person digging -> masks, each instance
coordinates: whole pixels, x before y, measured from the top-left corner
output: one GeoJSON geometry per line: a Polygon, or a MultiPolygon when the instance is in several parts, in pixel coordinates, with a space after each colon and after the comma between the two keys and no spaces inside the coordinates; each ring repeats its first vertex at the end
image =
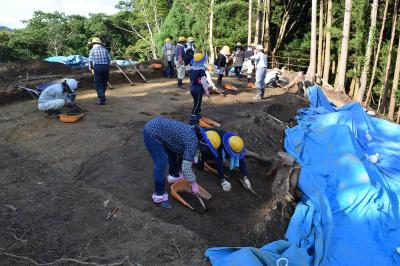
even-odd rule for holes
{"type": "Polygon", "coordinates": [[[166,180],[170,183],[174,183],[185,178],[191,183],[191,189],[194,194],[199,194],[199,186],[196,181],[196,177],[192,169],[192,162],[197,160],[199,151],[198,140],[194,128],[179,121],[169,119],[162,117],[158,117],[151,120],[145,124],[143,133],[144,137],[144,142],[153,160],[154,166],[153,176],[155,185],[155,191],[152,195],[153,202],[164,208],[171,208],[168,198],[168,194],[165,188],[165,181],[164,174],[167,163],[169,166],[169,174],[166,180]]]}
{"type": "Polygon", "coordinates": [[[50,116],[54,116],[60,114],[60,110],[65,106],[71,109],[81,109],[74,103],[75,99],[77,86],[77,81],[73,79],[67,79],[62,82],[52,85],[46,88],[41,94],[38,100],[38,109],[46,112],[50,116]]]}
{"type": "Polygon", "coordinates": [[[245,146],[243,140],[238,136],[232,132],[226,132],[220,129],[214,128],[205,129],[199,128],[202,139],[199,143],[199,146],[201,153],[200,159],[196,165],[199,169],[205,169],[205,162],[214,161],[217,169],[217,172],[223,191],[229,192],[231,189],[231,184],[225,179],[223,162],[227,160],[230,164],[230,170],[239,168],[241,175],[240,181],[247,190],[251,190],[251,184],[248,177],[247,165],[244,159],[246,152],[245,146]]]}

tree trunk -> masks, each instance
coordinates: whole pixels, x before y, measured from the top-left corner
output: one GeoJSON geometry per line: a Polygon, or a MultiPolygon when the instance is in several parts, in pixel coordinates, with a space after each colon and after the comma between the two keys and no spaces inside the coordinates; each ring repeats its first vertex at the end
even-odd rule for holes
{"type": "Polygon", "coordinates": [[[265,0],[265,10],[264,29],[264,35],[263,44],[264,50],[266,54],[269,54],[270,50],[270,26],[269,22],[270,18],[270,0],[265,0]]]}
{"type": "Polygon", "coordinates": [[[353,77],[351,82],[350,85],[349,96],[351,97],[353,95],[355,88],[356,79],[357,78],[353,77]]]}
{"type": "Polygon", "coordinates": [[[317,83],[319,84],[321,83],[322,71],[322,67],[323,47],[323,31],[324,11],[324,0],[320,0],[319,24],[318,49],[318,54],[317,73],[317,83]]]}
{"type": "MultiPolygon", "coordinates": [[[[209,62],[210,64],[214,64],[214,59],[215,57],[213,44],[212,39],[213,41],[213,22],[214,10],[214,6],[215,0],[211,0],[210,3],[210,12],[209,29],[209,45],[210,55],[209,62]]],[[[251,33],[251,28],[250,30],[250,35],[251,33]]]]}
{"type": "Polygon", "coordinates": [[[261,31],[261,35],[260,42],[262,45],[264,41],[265,29],[265,12],[266,0],[263,0],[263,9],[262,14],[261,31]]]}
{"type": "Polygon", "coordinates": [[[325,82],[329,83],[330,60],[331,54],[331,37],[332,17],[332,0],[328,0],[327,20],[327,23],[325,28],[326,30],[326,37],[325,44],[326,42],[325,49],[325,56],[324,71],[323,78],[325,82]]]}
{"type": "Polygon", "coordinates": [[[373,0],[371,11],[371,22],[369,30],[368,43],[367,42],[366,52],[364,60],[364,64],[361,77],[361,81],[360,88],[355,98],[359,103],[362,103],[364,96],[367,84],[367,79],[369,72],[370,64],[372,53],[374,46],[376,34],[377,15],[378,7],[378,0],[373,0]]]}
{"type": "Polygon", "coordinates": [[[400,105],[398,110],[396,122],[397,123],[399,124],[400,122],[400,105]]]}
{"type": "Polygon", "coordinates": [[[347,64],[348,48],[349,36],[350,28],[351,16],[352,0],[345,0],[345,13],[344,17],[342,41],[340,57],[338,65],[338,84],[336,88],[337,93],[338,92],[345,92],[345,84],[346,74],[347,64]]]}
{"type": "Polygon", "coordinates": [[[367,94],[366,99],[364,103],[365,106],[368,106],[371,99],[372,91],[376,74],[377,67],[379,60],[380,53],[384,31],[388,8],[390,0],[386,0],[385,4],[384,13],[382,21],[378,43],[373,66],[371,77],[367,94]]]}
{"type": "Polygon", "coordinates": [[[396,93],[398,88],[400,73],[400,36],[399,38],[397,54],[395,70],[393,81],[392,89],[391,93],[389,109],[388,115],[388,119],[393,120],[394,118],[394,113],[396,104],[395,99],[396,101],[396,93]]]}
{"type": "Polygon", "coordinates": [[[311,44],[310,59],[310,63],[308,73],[308,78],[311,82],[315,81],[317,53],[317,0],[312,0],[312,13],[311,34],[311,44]]]}
{"type": "Polygon", "coordinates": [[[261,37],[260,31],[261,27],[262,14],[261,5],[261,0],[257,0],[257,5],[256,22],[256,29],[254,39],[254,43],[258,44],[262,43],[259,41],[261,40],[260,36],[261,37]]]}
{"type": "MultiPolygon", "coordinates": [[[[252,32],[252,0],[249,0],[248,15],[248,39],[247,41],[249,46],[251,44],[252,32]]],[[[214,3],[214,0],[212,0],[212,3],[214,3]]]]}
{"type": "Polygon", "coordinates": [[[386,67],[383,85],[382,90],[383,88],[383,96],[382,109],[382,113],[385,113],[387,104],[388,86],[389,77],[391,64],[393,47],[394,43],[395,35],[396,31],[397,21],[398,8],[399,0],[395,0],[395,3],[393,13],[392,29],[391,36],[388,53],[386,67]]]}

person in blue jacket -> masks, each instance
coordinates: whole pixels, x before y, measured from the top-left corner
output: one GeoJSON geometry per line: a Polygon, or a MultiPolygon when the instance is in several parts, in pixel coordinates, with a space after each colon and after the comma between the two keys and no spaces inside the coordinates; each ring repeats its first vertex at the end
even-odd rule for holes
{"type": "Polygon", "coordinates": [[[201,117],[201,108],[203,93],[210,97],[209,89],[213,86],[208,82],[206,72],[206,68],[205,63],[207,59],[207,55],[200,53],[196,53],[193,58],[191,62],[192,67],[190,77],[190,92],[192,96],[193,100],[193,104],[192,113],[190,119],[190,124],[194,125],[198,124],[199,120],[201,117]]]}
{"type": "Polygon", "coordinates": [[[223,191],[231,191],[231,184],[225,179],[223,162],[227,160],[230,164],[230,169],[239,168],[241,175],[241,182],[246,189],[251,189],[251,184],[248,178],[248,174],[247,165],[244,159],[246,153],[246,149],[243,140],[238,136],[232,132],[225,132],[224,130],[215,128],[211,128],[207,129],[200,129],[203,137],[203,140],[199,142],[199,146],[201,153],[200,159],[197,164],[200,169],[204,169],[204,162],[212,160],[214,161],[217,169],[218,175],[223,191]]]}
{"type": "Polygon", "coordinates": [[[185,177],[191,183],[192,193],[199,194],[199,187],[196,181],[196,177],[192,169],[192,162],[197,160],[199,151],[198,140],[194,127],[175,120],[168,119],[163,117],[157,117],[146,123],[144,127],[144,142],[154,162],[154,173],[155,191],[152,195],[153,202],[160,205],[165,208],[172,208],[168,200],[168,195],[165,189],[165,184],[164,173],[168,162],[169,166],[169,174],[167,178],[169,183],[173,183],[185,177]]]}

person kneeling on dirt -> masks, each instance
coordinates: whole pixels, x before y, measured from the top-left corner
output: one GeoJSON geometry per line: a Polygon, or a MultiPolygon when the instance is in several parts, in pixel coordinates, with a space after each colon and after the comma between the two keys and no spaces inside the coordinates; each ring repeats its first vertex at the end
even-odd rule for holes
{"type": "Polygon", "coordinates": [[[254,61],[255,61],[256,67],[256,83],[257,95],[252,98],[256,100],[260,100],[264,97],[265,87],[265,79],[267,67],[267,56],[264,54],[262,45],[257,45],[256,48],[256,54],[249,58],[254,61]]]}
{"type": "Polygon", "coordinates": [[[55,84],[48,87],[42,92],[38,100],[38,106],[39,110],[46,112],[49,116],[55,114],[59,114],[61,109],[65,106],[73,106],[75,98],[77,86],[77,81],[73,79],[67,79],[61,83],[55,84]]]}
{"type": "Polygon", "coordinates": [[[201,157],[197,164],[197,168],[204,169],[204,162],[214,160],[217,170],[217,172],[223,191],[231,191],[231,184],[225,179],[223,162],[226,160],[230,162],[230,170],[239,168],[242,177],[240,180],[243,185],[246,189],[250,189],[251,185],[248,176],[247,164],[244,159],[246,151],[243,140],[238,136],[231,132],[226,132],[220,129],[214,128],[205,129],[199,128],[202,136],[202,141],[199,142],[201,157]]]}
{"type": "Polygon", "coordinates": [[[208,82],[206,72],[206,68],[205,63],[207,59],[207,55],[200,53],[196,53],[191,63],[192,67],[190,77],[190,92],[193,98],[193,105],[192,112],[190,120],[190,125],[194,125],[198,124],[199,120],[201,117],[201,108],[203,93],[210,97],[209,89],[213,86],[208,82]]]}
{"type": "Polygon", "coordinates": [[[171,208],[165,188],[164,172],[168,162],[169,166],[169,174],[167,178],[169,183],[174,183],[185,177],[191,183],[192,193],[199,194],[199,187],[196,181],[196,177],[192,169],[192,163],[198,155],[199,151],[198,140],[193,127],[178,121],[169,119],[162,117],[157,117],[146,123],[144,127],[144,142],[153,160],[154,166],[154,173],[155,191],[152,195],[153,202],[165,208],[171,208]],[[182,172],[180,174],[180,168],[182,168],[182,172]]]}

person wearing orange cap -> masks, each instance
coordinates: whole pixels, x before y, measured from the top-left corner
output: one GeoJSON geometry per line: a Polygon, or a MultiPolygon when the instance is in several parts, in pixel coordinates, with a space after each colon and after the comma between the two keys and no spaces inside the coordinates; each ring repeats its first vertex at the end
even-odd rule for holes
{"type": "Polygon", "coordinates": [[[213,86],[208,82],[206,72],[206,68],[205,63],[207,60],[207,55],[200,53],[196,53],[191,61],[192,68],[190,73],[190,92],[193,98],[193,105],[192,112],[190,120],[190,124],[193,125],[198,124],[198,122],[201,117],[201,108],[203,93],[210,97],[209,89],[213,86]]]}
{"type": "Polygon", "coordinates": [[[215,71],[218,75],[218,79],[216,85],[218,86],[222,86],[222,78],[224,73],[227,66],[227,62],[229,61],[230,51],[230,50],[229,46],[224,46],[221,50],[216,60],[214,65],[215,71]]]}
{"type": "Polygon", "coordinates": [[[251,184],[248,178],[248,174],[247,165],[244,159],[246,153],[246,149],[243,140],[238,136],[232,132],[225,132],[224,130],[217,128],[211,128],[207,129],[200,129],[204,139],[199,141],[199,147],[201,154],[200,159],[196,165],[199,169],[204,169],[204,162],[214,160],[217,169],[217,173],[223,190],[227,192],[231,190],[231,184],[225,179],[223,162],[227,160],[230,162],[230,170],[237,168],[239,168],[241,175],[240,181],[246,189],[251,189],[251,184]]]}

